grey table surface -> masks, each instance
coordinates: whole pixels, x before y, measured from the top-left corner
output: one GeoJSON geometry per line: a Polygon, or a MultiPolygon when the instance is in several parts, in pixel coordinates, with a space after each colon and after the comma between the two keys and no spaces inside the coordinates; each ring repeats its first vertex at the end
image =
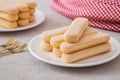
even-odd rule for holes
{"type": "MultiPolygon", "coordinates": [[[[11,54],[0,56],[0,80],[120,80],[120,56],[108,63],[101,65],[93,67],[83,68],[69,68],[54,66],[40,61],[36,59],[29,53],[27,49],[25,51],[18,54],[11,54]]],[[[43,31],[59,27],[67,25],[71,23],[72,21],[72,20],[58,13],[52,9],[51,10],[50,3],[49,5],[50,0],[37,0],[38,8],[41,11],[45,14],[46,18],[44,22],[42,24],[35,28],[23,31],[6,33],[0,33],[0,44],[2,43],[10,37],[14,37],[18,40],[20,40],[23,42],[29,43],[30,40],[35,36],[43,32],[43,31]]],[[[104,32],[109,34],[119,41],[120,43],[120,33],[113,32],[109,31],[103,30],[96,28],[99,31],[104,32]]]]}

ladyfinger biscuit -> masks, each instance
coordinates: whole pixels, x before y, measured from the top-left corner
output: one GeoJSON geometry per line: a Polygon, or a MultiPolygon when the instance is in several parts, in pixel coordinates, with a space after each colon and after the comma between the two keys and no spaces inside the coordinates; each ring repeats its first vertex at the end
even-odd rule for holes
{"type": "Polygon", "coordinates": [[[17,23],[15,22],[11,22],[1,19],[0,20],[0,25],[1,27],[10,29],[15,28],[17,27],[17,23]]]}
{"type": "Polygon", "coordinates": [[[46,51],[51,52],[53,48],[50,44],[51,43],[48,43],[44,41],[43,40],[40,47],[42,47],[40,48],[46,51]]]}
{"type": "Polygon", "coordinates": [[[5,20],[14,22],[14,21],[18,20],[18,15],[16,14],[9,14],[1,12],[0,13],[0,18],[5,20]]]}
{"type": "Polygon", "coordinates": [[[17,7],[17,8],[19,11],[20,12],[24,12],[29,10],[29,6],[28,8],[27,4],[17,2],[13,4],[17,7]]]}
{"type": "Polygon", "coordinates": [[[9,5],[1,1],[0,2],[0,12],[2,12],[10,14],[17,14],[19,12],[17,8],[13,5],[9,4],[9,5]]]}
{"type": "Polygon", "coordinates": [[[64,33],[68,28],[68,26],[59,28],[51,30],[50,30],[43,32],[41,37],[44,41],[49,42],[50,42],[51,37],[59,35],[64,34],[64,33]]]}
{"type": "Polygon", "coordinates": [[[29,20],[30,24],[31,23],[35,21],[35,15],[30,15],[29,20]]]}
{"type": "Polygon", "coordinates": [[[35,0],[16,0],[23,3],[26,3],[30,9],[32,8],[36,8],[37,4],[36,4],[35,0]]]}
{"type": "Polygon", "coordinates": [[[25,26],[29,24],[29,20],[27,19],[19,19],[17,22],[18,26],[25,26]]]}
{"type": "Polygon", "coordinates": [[[58,48],[60,48],[60,44],[65,41],[64,40],[64,39],[63,35],[59,35],[57,36],[53,36],[50,41],[50,43],[53,47],[58,48]]]}
{"type": "MultiPolygon", "coordinates": [[[[57,36],[53,36],[50,41],[50,43],[53,47],[58,48],[59,48],[61,43],[66,41],[64,41],[64,36],[63,35],[59,35],[57,36]]],[[[87,28],[83,34],[82,38],[83,37],[91,34],[97,33],[97,31],[96,30],[91,28],[87,28]]]]}
{"type": "Polygon", "coordinates": [[[29,11],[25,11],[27,12],[22,12],[18,13],[19,18],[22,19],[26,19],[30,17],[30,15],[29,11]]]}
{"type": "Polygon", "coordinates": [[[78,42],[74,43],[63,42],[60,46],[60,50],[64,53],[70,53],[81,50],[82,49],[88,48],[94,46],[104,43],[109,41],[110,38],[108,34],[102,33],[99,32],[99,33],[92,34],[84,37],[84,35],[78,42]]]}
{"type": "Polygon", "coordinates": [[[63,53],[62,56],[62,60],[65,62],[69,63],[73,62],[87,58],[100,54],[102,54],[111,50],[111,46],[110,43],[107,43],[103,44],[92,47],[85,49],[75,52],[74,52],[71,54],[67,54],[63,53]]]}
{"type": "Polygon", "coordinates": [[[53,48],[53,51],[52,51],[55,56],[60,57],[62,56],[62,53],[59,48],[53,48]]]}
{"type": "Polygon", "coordinates": [[[68,29],[65,33],[64,36],[64,40],[68,42],[77,42],[79,40],[83,33],[86,29],[88,26],[88,19],[86,18],[76,18],[71,24],[68,29]]]}
{"type": "Polygon", "coordinates": [[[19,1],[13,0],[2,0],[0,1],[4,2],[9,5],[10,4],[14,5],[19,11],[20,12],[28,11],[29,9],[27,5],[28,4],[17,2],[19,1]]]}
{"type": "Polygon", "coordinates": [[[35,13],[35,9],[33,8],[34,9],[29,9],[30,15],[33,15],[35,13]]]}

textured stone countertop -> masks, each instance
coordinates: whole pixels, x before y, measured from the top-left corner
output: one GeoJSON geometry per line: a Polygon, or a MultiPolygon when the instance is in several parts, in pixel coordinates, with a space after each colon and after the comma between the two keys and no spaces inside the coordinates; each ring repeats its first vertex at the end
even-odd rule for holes
{"type": "MultiPolygon", "coordinates": [[[[101,65],[93,67],[83,68],[67,68],[55,66],[42,62],[36,59],[26,50],[24,52],[16,54],[10,54],[2,56],[0,56],[0,80],[120,80],[120,56],[108,63],[101,65]]],[[[4,33],[0,33],[0,44],[12,36],[19,40],[20,40],[27,43],[35,36],[43,32],[43,31],[55,28],[64,26],[69,24],[73,21],[72,20],[58,13],[52,9],[51,8],[49,2],[51,0],[37,0],[38,5],[38,9],[44,13],[46,17],[45,21],[42,24],[35,28],[23,31],[17,32],[4,33]]],[[[103,30],[96,28],[99,31],[104,32],[109,34],[119,41],[120,43],[120,33],[113,32],[109,31],[103,30]]]]}

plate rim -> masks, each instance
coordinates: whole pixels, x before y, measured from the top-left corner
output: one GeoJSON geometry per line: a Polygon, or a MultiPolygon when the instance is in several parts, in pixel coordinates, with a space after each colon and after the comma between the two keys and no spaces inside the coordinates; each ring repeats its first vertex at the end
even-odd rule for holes
{"type": "MultiPolygon", "coordinates": [[[[114,55],[101,61],[93,62],[94,63],[80,64],[68,64],[70,63],[63,64],[51,61],[49,61],[39,56],[39,58],[31,49],[32,42],[36,39],[42,35],[40,34],[38,35],[33,38],[32,39],[29,43],[28,45],[28,49],[31,55],[35,57],[37,59],[43,62],[54,65],[64,67],[77,67],[75,68],[80,67],[88,67],[95,66],[109,62],[116,58],[120,55],[120,51],[119,49],[116,53],[116,55],[114,55]]],[[[120,44],[116,39],[111,36],[110,35],[110,39],[114,39],[116,41],[120,44]]]]}
{"type": "MultiPolygon", "coordinates": [[[[31,23],[18,29],[16,28],[15,29],[5,29],[5,30],[0,30],[0,32],[16,32],[16,31],[23,31],[23,30],[27,30],[35,27],[39,25],[45,21],[45,16],[44,13],[40,11],[39,9],[36,9],[36,13],[35,14],[39,13],[40,16],[42,16],[42,18],[40,22],[39,21],[36,21],[40,23],[37,23],[35,24],[35,22],[31,23]],[[28,26],[30,25],[31,27],[27,27],[28,26]],[[34,25],[32,26],[32,25],[34,25]],[[24,28],[23,27],[24,27],[24,28]],[[26,27],[26,28],[25,27],[26,27]]],[[[36,15],[35,15],[36,16],[36,15]]],[[[36,19],[37,20],[37,19],[36,19]]]]}

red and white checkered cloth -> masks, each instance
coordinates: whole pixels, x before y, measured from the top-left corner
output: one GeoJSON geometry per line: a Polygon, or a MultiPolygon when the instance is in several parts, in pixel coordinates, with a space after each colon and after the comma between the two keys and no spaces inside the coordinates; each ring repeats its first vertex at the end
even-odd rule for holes
{"type": "Polygon", "coordinates": [[[120,32],[120,0],[51,0],[51,4],[52,8],[53,8],[60,13],[62,13],[64,15],[73,19],[77,17],[85,17],[89,19],[90,23],[91,26],[100,28],[114,31],[119,32],[120,32]]]}

